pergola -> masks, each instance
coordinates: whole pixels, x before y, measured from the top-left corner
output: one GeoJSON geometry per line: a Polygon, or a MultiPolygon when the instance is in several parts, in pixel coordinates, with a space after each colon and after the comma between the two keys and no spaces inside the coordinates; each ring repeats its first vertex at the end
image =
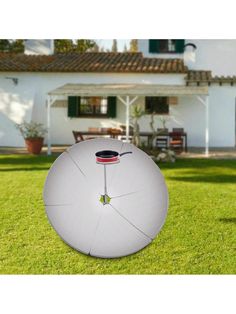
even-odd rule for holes
{"type": "Polygon", "coordinates": [[[50,127],[51,123],[51,107],[58,97],[65,96],[63,97],[74,96],[101,96],[105,97],[112,96],[116,96],[126,107],[126,141],[129,142],[129,130],[130,110],[130,106],[141,96],[167,96],[171,97],[180,96],[195,96],[205,107],[205,155],[208,155],[209,151],[209,111],[208,88],[207,86],[195,86],[173,85],[143,84],[66,84],[53,90],[48,93],[47,102],[47,118],[48,136],[47,143],[48,147],[47,152],[49,156],[51,153],[51,131],[50,127]]]}

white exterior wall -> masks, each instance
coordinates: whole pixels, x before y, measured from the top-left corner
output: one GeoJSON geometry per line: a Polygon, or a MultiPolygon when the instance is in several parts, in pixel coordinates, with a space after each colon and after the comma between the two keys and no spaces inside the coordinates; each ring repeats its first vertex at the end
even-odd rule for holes
{"type": "Polygon", "coordinates": [[[214,86],[209,89],[209,103],[210,107],[209,114],[210,122],[209,120],[210,130],[210,146],[214,146],[218,147],[225,146],[235,146],[235,130],[236,118],[235,114],[236,92],[236,87],[226,86],[218,87],[220,86],[214,86]]]}
{"type": "Polygon", "coordinates": [[[197,70],[211,70],[213,75],[236,75],[236,40],[232,39],[228,40],[218,39],[220,40],[206,39],[202,40],[190,39],[186,39],[184,43],[192,43],[196,45],[197,48],[194,53],[192,48],[187,48],[185,53],[174,54],[172,53],[167,54],[155,53],[149,53],[149,40],[138,40],[139,49],[145,57],[166,58],[184,58],[184,62],[190,69],[197,70]]]}
{"type": "MultiPolygon", "coordinates": [[[[24,83],[22,87],[15,86],[11,80],[4,77],[12,76],[8,73],[4,76],[1,75],[0,82],[0,146],[24,146],[24,142],[21,136],[15,126],[15,123],[20,123],[24,120],[29,122],[31,120],[33,107],[35,106],[35,95],[34,84],[32,84],[30,88],[27,88],[27,84],[24,83]]],[[[12,77],[15,77],[13,73],[12,77]]]]}
{"type": "Polygon", "coordinates": [[[190,69],[199,70],[211,70],[213,75],[222,75],[227,76],[236,75],[236,60],[235,56],[236,48],[236,40],[208,40],[210,39],[204,40],[193,40],[189,39],[185,41],[193,43],[197,46],[195,54],[195,58],[189,59],[185,56],[185,63],[190,69]]]}
{"type": "MultiPolygon", "coordinates": [[[[235,109],[236,87],[226,86],[222,87],[218,86],[209,87],[209,147],[235,147],[235,109]]],[[[204,147],[205,143],[205,130],[206,124],[205,107],[196,96],[184,96],[178,98],[178,105],[170,105],[170,113],[167,117],[168,120],[166,126],[170,131],[174,127],[183,127],[187,133],[188,139],[188,146],[195,147],[204,147]]],[[[140,126],[141,130],[150,131],[149,123],[150,121],[150,116],[146,115],[140,121],[140,126]]],[[[163,126],[158,116],[155,119],[156,123],[154,127],[159,128],[163,126]]]]}
{"type": "MultiPolygon", "coordinates": [[[[100,73],[96,74],[92,73],[64,73],[5,73],[1,72],[0,77],[0,146],[24,146],[24,142],[15,127],[13,123],[19,123],[24,120],[29,121],[31,120],[46,124],[46,98],[49,91],[68,83],[102,83],[141,83],[172,84],[181,85],[183,82],[184,75],[176,75],[168,74],[164,75],[146,74],[106,74],[100,73]],[[6,77],[17,77],[19,80],[18,85],[15,86],[11,80],[6,79],[6,77]]],[[[77,118],[72,119],[67,117],[67,112],[66,108],[51,108],[52,139],[52,143],[59,144],[71,144],[75,141],[72,136],[72,130],[86,130],[90,127],[115,127],[125,122],[125,118],[124,105],[118,102],[117,107],[117,118],[115,119],[77,118]]]]}
{"type": "MultiPolygon", "coordinates": [[[[184,96],[182,97],[178,97],[178,105],[171,105],[169,109],[170,111],[168,116],[166,116],[167,120],[166,126],[171,132],[172,128],[179,127],[177,128],[183,127],[187,133],[188,139],[188,146],[193,146],[200,147],[205,145],[205,111],[204,107],[195,96],[184,96]]],[[[146,131],[150,131],[149,123],[150,121],[150,115],[142,117],[140,124],[140,128],[146,131]]],[[[157,128],[161,128],[162,124],[157,115],[154,120],[156,121],[155,126],[157,128]]]]}
{"type": "MultiPolygon", "coordinates": [[[[46,124],[46,97],[48,92],[67,83],[152,83],[168,85],[175,84],[179,85],[184,84],[184,75],[164,74],[107,74],[101,73],[97,74],[87,73],[75,74],[67,73],[63,74],[51,73],[0,73],[0,146],[24,146],[24,142],[18,132],[15,128],[14,123],[18,123],[24,120],[28,121],[32,120],[46,124]],[[5,76],[19,78],[19,83],[15,86],[11,80],[6,80],[5,76]]],[[[210,147],[226,146],[235,146],[235,107],[236,87],[226,86],[214,86],[209,88],[209,99],[210,109],[209,114],[210,120],[209,124],[210,130],[210,147]]],[[[184,127],[188,135],[188,146],[204,146],[205,142],[205,108],[195,96],[184,96],[178,98],[178,105],[171,105],[169,119],[167,126],[170,130],[174,127],[184,127]]],[[[51,120],[52,128],[51,135],[53,144],[73,144],[74,140],[72,134],[72,130],[86,130],[90,127],[117,127],[121,124],[125,124],[125,108],[123,104],[118,101],[117,108],[117,115],[116,119],[79,118],[67,118],[67,108],[51,108],[51,120]]],[[[150,131],[149,125],[150,117],[145,115],[140,121],[140,128],[144,131],[150,131]]],[[[135,103],[144,104],[144,98],[139,98],[135,103]]],[[[160,122],[156,117],[156,127],[162,127],[160,122]]]]}

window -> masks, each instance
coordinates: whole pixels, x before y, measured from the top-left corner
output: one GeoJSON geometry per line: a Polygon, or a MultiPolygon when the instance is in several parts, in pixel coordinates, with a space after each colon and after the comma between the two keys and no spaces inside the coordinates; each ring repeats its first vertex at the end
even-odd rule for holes
{"type": "Polygon", "coordinates": [[[108,107],[107,98],[103,97],[81,97],[80,101],[79,114],[81,116],[98,116],[107,115],[107,111],[108,107]]]}
{"type": "Polygon", "coordinates": [[[145,100],[145,112],[148,114],[154,113],[159,114],[169,114],[169,106],[168,97],[146,97],[145,100]]]}
{"type": "Polygon", "coordinates": [[[184,51],[185,40],[181,39],[153,39],[149,40],[149,52],[152,53],[183,53],[184,51]]]}
{"type": "Polygon", "coordinates": [[[175,52],[175,40],[171,39],[167,39],[169,40],[160,40],[159,47],[159,52],[165,53],[168,52],[175,52]]]}
{"type": "Polygon", "coordinates": [[[103,97],[99,97],[95,96],[91,97],[69,96],[68,99],[68,117],[72,118],[81,117],[96,117],[101,118],[99,117],[110,118],[115,118],[116,116],[116,98],[115,96],[103,97]]]}

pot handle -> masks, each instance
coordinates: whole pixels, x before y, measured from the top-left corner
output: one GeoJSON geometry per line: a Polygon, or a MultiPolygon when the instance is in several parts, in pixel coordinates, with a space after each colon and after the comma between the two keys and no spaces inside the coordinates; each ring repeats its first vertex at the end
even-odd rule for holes
{"type": "Polygon", "coordinates": [[[132,154],[132,152],[130,150],[129,152],[125,152],[120,154],[120,158],[121,157],[126,154],[132,154]]]}

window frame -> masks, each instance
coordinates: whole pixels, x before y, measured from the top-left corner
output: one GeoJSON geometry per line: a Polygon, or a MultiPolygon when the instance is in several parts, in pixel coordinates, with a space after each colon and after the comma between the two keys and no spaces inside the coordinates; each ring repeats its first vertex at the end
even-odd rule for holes
{"type": "MultiPolygon", "coordinates": [[[[80,99],[80,103],[79,107],[78,114],[77,116],[83,118],[108,118],[108,97],[100,96],[81,96],[80,99]],[[100,101],[102,101],[102,99],[106,99],[107,105],[106,103],[107,111],[105,114],[101,113],[96,113],[95,110],[95,106],[92,106],[93,110],[93,113],[84,113],[81,111],[81,107],[84,105],[82,103],[83,99],[87,99],[96,98],[100,98],[100,101]]],[[[101,107],[101,102],[99,106],[101,107]]]]}
{"type": "Polygon", "coordinates": [[[167,53],[169,54],[174,53],[175,55],[176,51],[176,39],[160,39],[159,42],[159,53],[167,53]],[[166,43],[167,45],[167,49],[163,50],[161,50],[161,42],[165,42],[164,41],[168,42],[166,43]],[[172,44],[174,48],[174,50],[170,50],[169,47],[172,44]],[[172,43],[170,42],[168,41],[172,41],[172,43]]]}
{"type": "MultiPolygon", "coordinates": [[[[157,115],[168,115],[170,114],[170,110],[169,97],[165,96],[146,96],[145,99],[145,114],[150,115],[154,113],[157,115]],[[158,112],[153,109],[155,108],[154,106],[156,105],[152,105],[153,107],[149,110],[147,110],[147,104],[149,100],[150,102],[156,100],[154,99],[159,99],[160,101],[160,97],[161,99],[165,99],[166,103],[162,105],[166,106],[164,105],[166,105],[168,110],[167,112],[158,112]]],[[[159,105],[157,104],[156,104],[157,107],[159,105]]]]}

